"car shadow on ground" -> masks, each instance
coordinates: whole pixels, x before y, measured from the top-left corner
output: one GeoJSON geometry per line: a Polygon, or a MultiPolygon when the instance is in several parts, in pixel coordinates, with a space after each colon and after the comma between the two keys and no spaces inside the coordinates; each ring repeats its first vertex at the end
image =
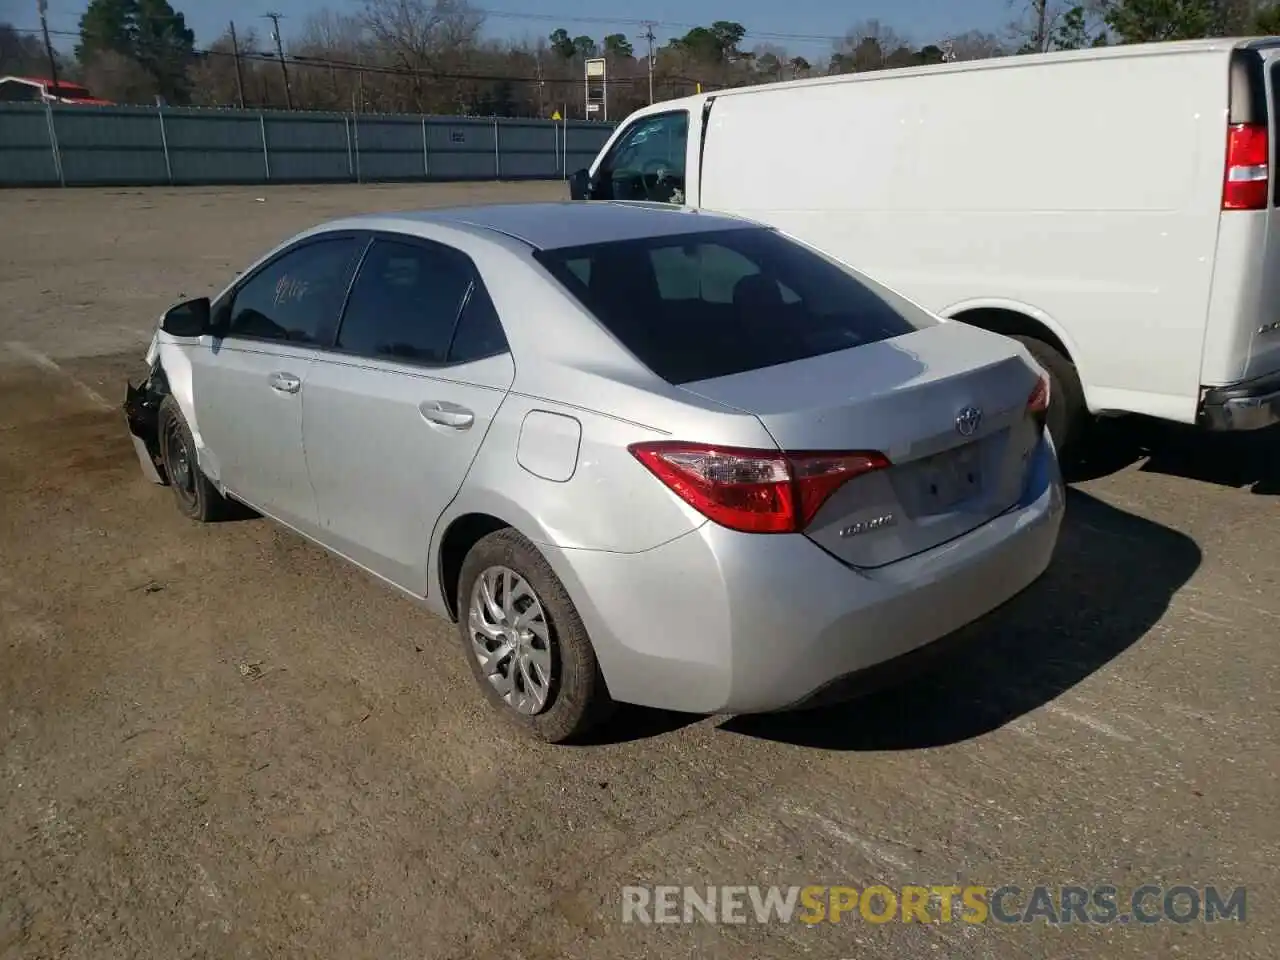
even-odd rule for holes
{"type": "Polygon", "coordinates": [[[619,704],[614,715],[605,722],[573,742],[573,746],[594,747],[635,742],[667,735],[707,719],[702,715],[640,707],[627,704],[619,704]]]}
{"type": "Polygon", "coordinates": [[[1207,433],[1192,427],[1134,417],[1098,422],[1080,459],[1064,470],[1072,482],[1107,476],[1145,459],[1140,471],[1181,477],[1202,482],[1248,490],[1257,495],[1280,496],[1280,426],[1260,431],[1235,434],[1207,433]]]}
{"type": "Polygon", "coordinates": [[[719,726],[724,731],[757,738],[831,750],[911,750],[953,744],[993,731],[1050,701],[1100,669],[1143,637],[1165,612],[1172,597],[1200,565],[1201,551],[1189,537],[1112,507],[1084,493],[1072,490],[1056,559],[1043,578],[1000,610],[962,631],[954,648],[925,672],[896,685],[840,705],[809,711],[729,718],[719,726]]]}

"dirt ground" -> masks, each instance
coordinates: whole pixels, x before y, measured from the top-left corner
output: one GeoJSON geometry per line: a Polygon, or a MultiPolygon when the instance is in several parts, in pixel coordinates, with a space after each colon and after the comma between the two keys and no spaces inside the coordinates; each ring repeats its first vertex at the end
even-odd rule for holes
{"type": "Polygon", "coordinates": [[[546,748],[514,736],[487,711],[448,626],[306,543],[260,519],[198,527],[179,519],[166,491],[143,482],[118,408],[157,315],[168,303],[222,286],[234,269],[301,227],[350,211],[565,195],[561,184],[0,192],[0,713],[0,958],[230,957],[629,958],[1276,956],[1280,773],[1280,441],[1276,434],[1224,440],[1168,430],[1121,431],[1092,479],[1075,484],[1056,565],[1030,592],[971,630],[958,659],[907,687],[824,712],[785,718],[694,718],[629,709],[588,747],[546,748]],[[866,923],[623,924],[624,885],[1018,885],[1025,894],[1038,884],[1114,884],[1122,894],[1145,883],[1248,888],[1246,922],[1087,925],[866,923]]]}

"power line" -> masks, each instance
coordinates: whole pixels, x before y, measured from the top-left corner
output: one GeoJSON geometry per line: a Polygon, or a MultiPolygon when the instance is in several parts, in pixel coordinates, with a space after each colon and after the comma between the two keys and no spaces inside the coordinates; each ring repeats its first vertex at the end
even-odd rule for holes
{"type": "MultiPolygon", "coordinates": [[[[496,10],[479,7],[469,7],[470,11],[485,18],[531,21],[552,24],[580,24],[631,26],[650,30],[654,28],[689,30],[700,28],[707,29],[710,25],[690,22],[638,18],[530,13],[506,10],[496,10]]],[[[770,40],[812,43],[838,43],[847,39],[847,34],[809,34],[746,29],[744,39],[770,40]]],[[[186,20],[180,13],[170,14],[150,14],[146,18],[153,21],[169,21],[186,20]]],[[[59,13],[69,17],[71,13],[59,13]]]]}
{"type": "MultiPolygon", "coordinates": [[[[301,66],[318,66],[365,73],[412,78],[418,76],[441,80],[464,80],[491,82],[578,84],[581,80],[574,78],[561,79],[532,76],[466,73],[437,70],[427,67],[416,70],[400,67],[372,65],[322,56],[290,55],[287,60],[301,66]]],[[[277,57],[273,54],[254,51],[239,51],[238,55],[241,60],[263,63],[277,63],[277,57]]],[[[238,56],[235,51],[196,48],[193,52],[197,58],[232,57],[238,56]]],[[[612,78],[605,81],[612,84],[631,85],[635,82],[633,78],[612,78]]],[[[77,32],[52,30],[51,35],[70,37],[79,37],[77,32]]],[[[673,75],[672,80],[688,83],[696,82],[694,78],[673,75]]],[[[27,34],[38,34],[36,30],[15,28],[16,32],[27,34]]]]}

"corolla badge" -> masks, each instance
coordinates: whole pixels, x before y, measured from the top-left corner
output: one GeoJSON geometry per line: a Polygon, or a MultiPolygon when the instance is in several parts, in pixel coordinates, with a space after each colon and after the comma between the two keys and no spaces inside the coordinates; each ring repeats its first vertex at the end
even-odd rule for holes
{"type": "Polygon", "coordinates": [[[980,408],[972,406],[966,406],[957,413],[955,420],[955,428],[960,435],[966,437],[972,436],[978,429],[981,423],[983,414],[980,408]]]}
{"type": "Polygon", "coordinates": [[[887,514],[855,523],[840,530],[838,535],[842,538],[847,538],[859,535],[887,527],[896,525],[896,518],[894,514],[887,514]]]}

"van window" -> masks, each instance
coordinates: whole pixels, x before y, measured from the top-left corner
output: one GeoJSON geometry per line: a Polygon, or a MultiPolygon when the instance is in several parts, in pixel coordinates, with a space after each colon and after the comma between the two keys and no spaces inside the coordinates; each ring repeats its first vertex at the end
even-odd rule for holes
{"type": "Polygon", "coordinates": [[[598,244],[534,253],[539,262],[648,368],[670,383],[681,384],[752,370],[842,350],[906,334],[938,322],[928,314],[807,247],[766,228],[744,228],[598,244]]]}
{"type": "Polygon", "coordinates": [[[622,134],[602,161],[597,171],[592,198],[602,200],[645,201],[681,204],[685,201],[685,174],[689,119],[689,112],[681,110],[641,118],[622,134]]]}

